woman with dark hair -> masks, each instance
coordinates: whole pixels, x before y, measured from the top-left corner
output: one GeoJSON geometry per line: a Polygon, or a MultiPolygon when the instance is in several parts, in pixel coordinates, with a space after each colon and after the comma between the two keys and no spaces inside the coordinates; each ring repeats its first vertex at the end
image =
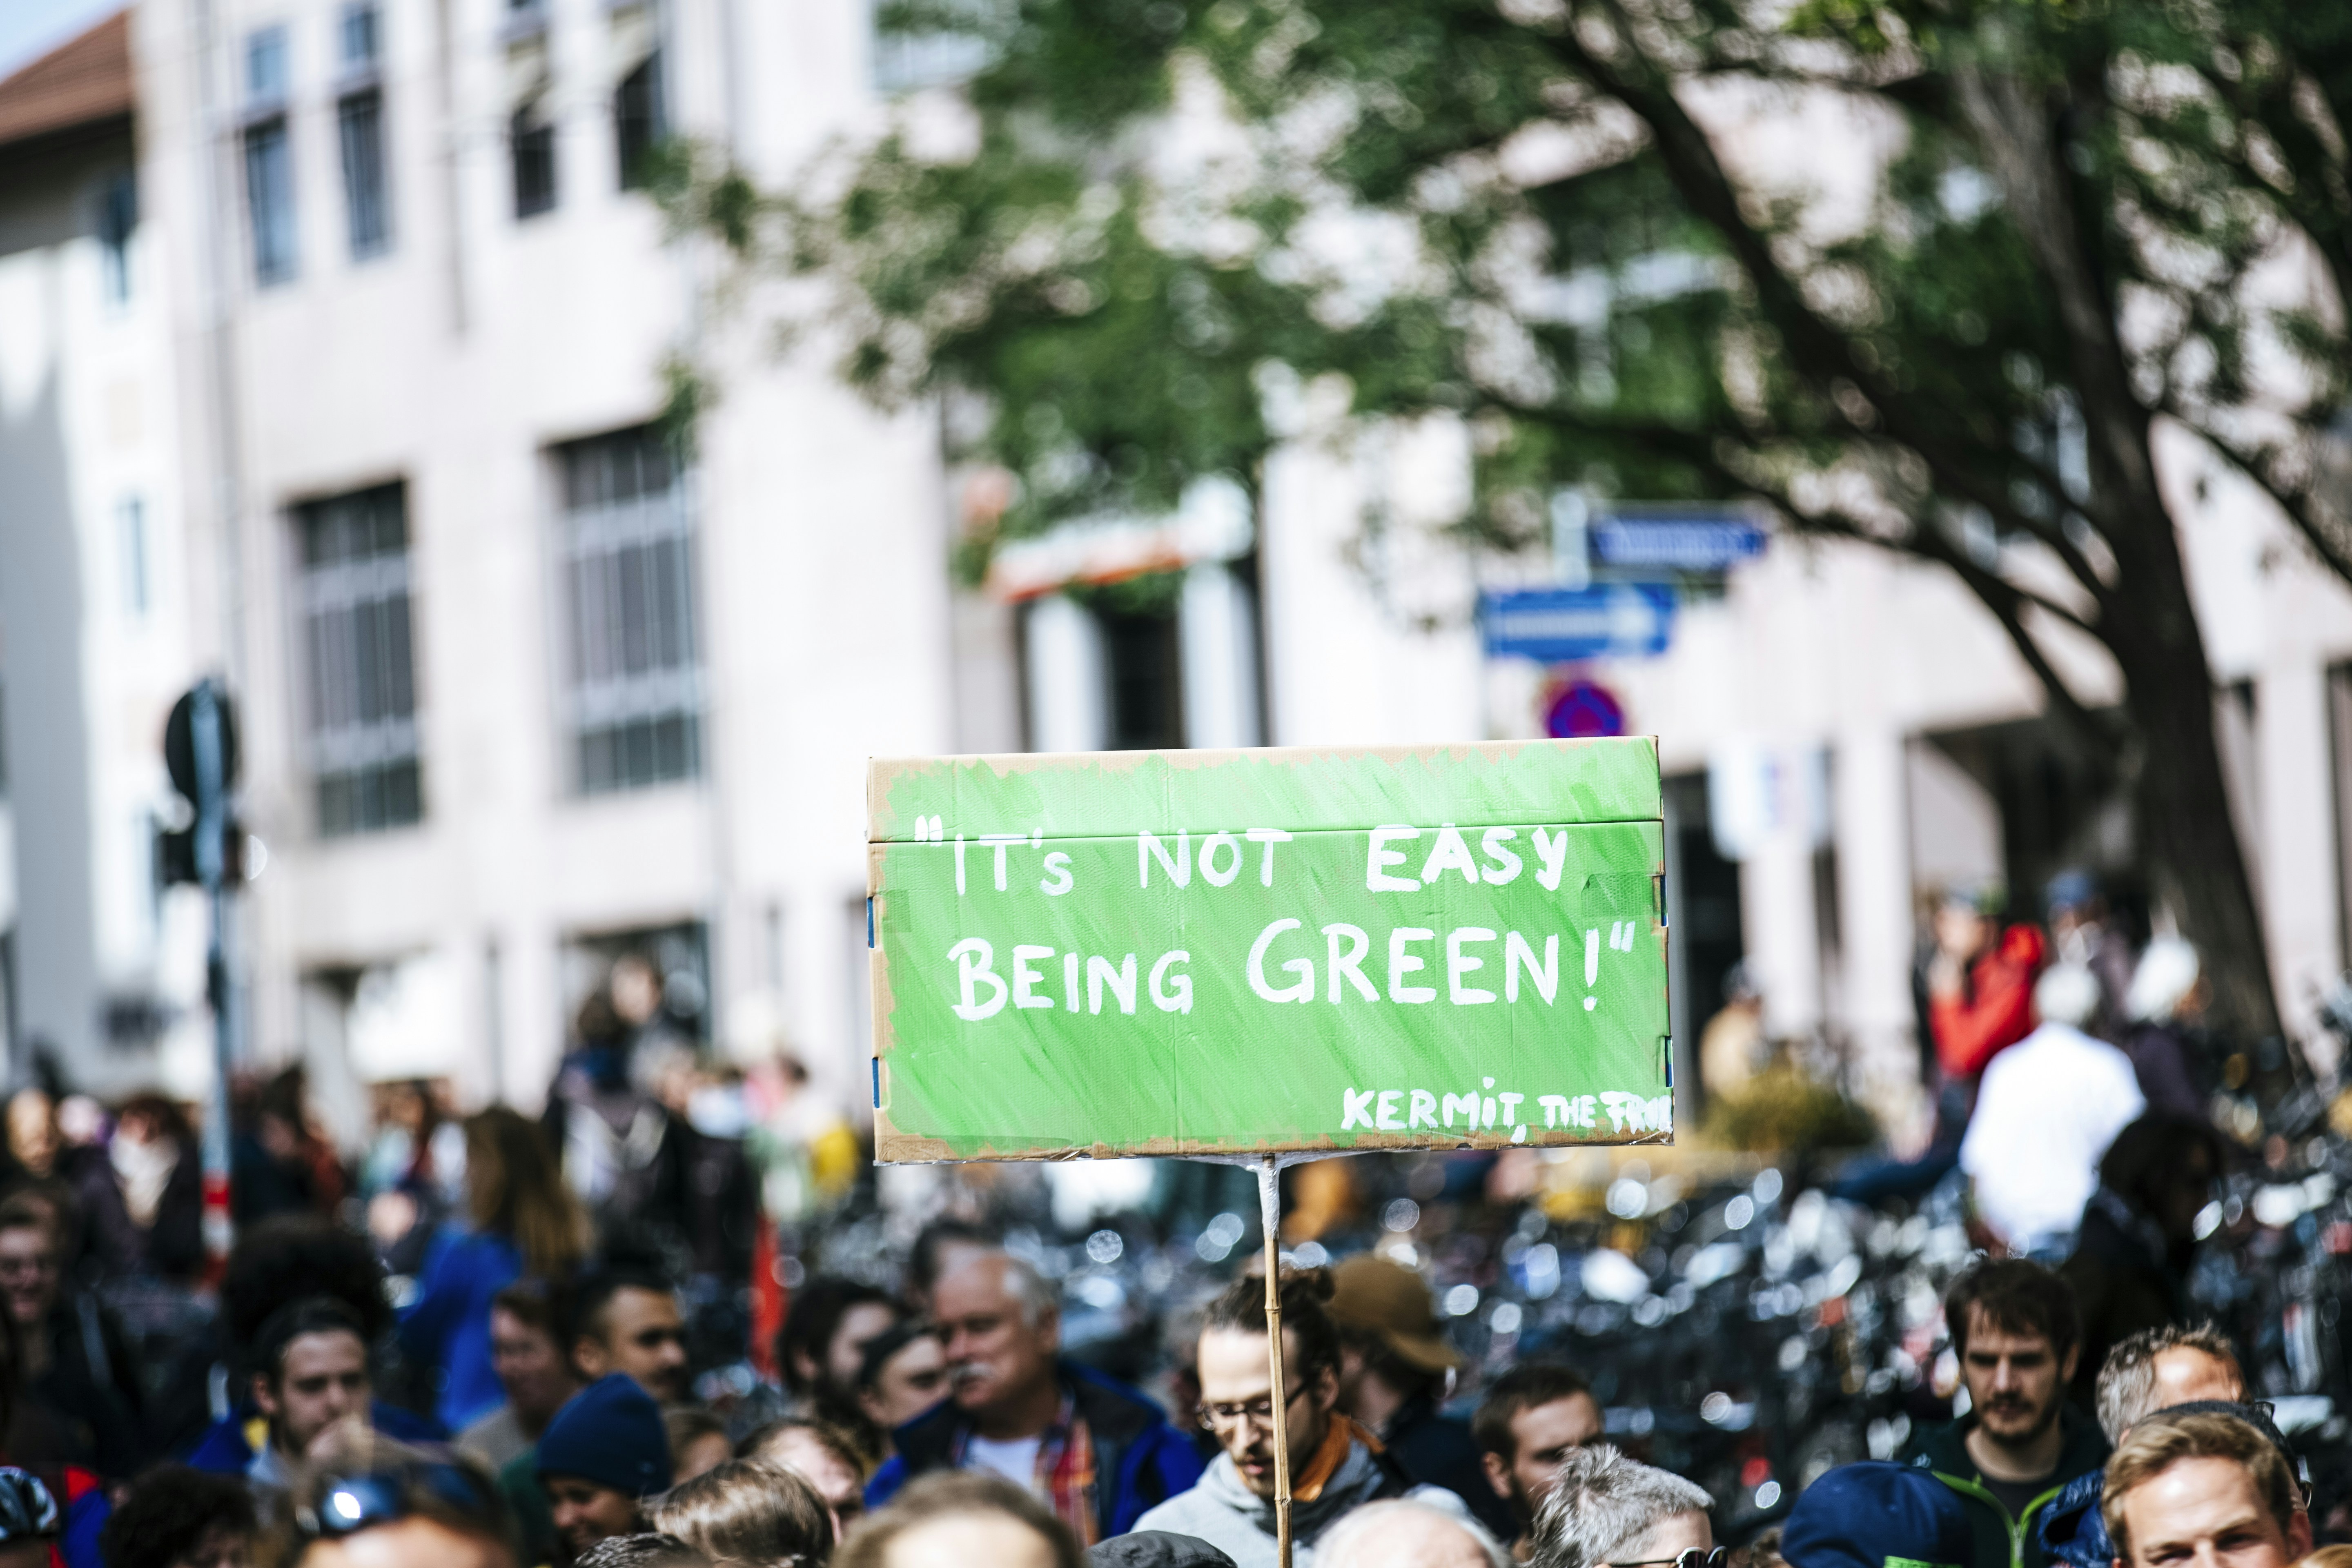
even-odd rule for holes
{"type": "Polygon", "coordinates": [[[506,1397],[492,1363],[490,1317],[493,1297],[525,1275],[551,1281],[567,1278],[586,1253],[586,1218],[563,1182],[540,1126],[501,1105],[466,1119],[467,1222],[445,1224],[427,1251],[415,1300],[401,1317],[401,1338],[409,1355],[445,1373],[436,1414],[449,1429],[460,1430],[499,1405],[506,1397]]]}
{"type": "Polygon", "coordinates": [[[2074,1290],[2084,1334],[2074,1391],[2088,1408],[2111,1347],[2135,1332],[2189,1321],[2188,1283],[2198,1214],[2211,1199],[2213,1184],[2221,1173],[2221,1142],[2208,1122],[2173,1113],[2154,1110],[2124,1128],[2099,1163],[2099,1184],[2085,1207],[2074,1251],[2059,1271],[2074,1290]]]}

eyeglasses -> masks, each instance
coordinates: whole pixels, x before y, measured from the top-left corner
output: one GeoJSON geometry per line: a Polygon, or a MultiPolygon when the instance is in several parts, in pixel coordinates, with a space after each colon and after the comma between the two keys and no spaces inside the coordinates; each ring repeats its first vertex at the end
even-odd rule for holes
{"type": "Polygon", "coordinates": [[[1727,1548],[1717,1546],[1710,1550],[1687,1549],[1673,1557],[1663,1559],[1636,1560],[1625,1563],[1612,1563],[1607,1568],[1722,1568],[1727,1556],[1727,1548]]]}
{"type": "Polygon", "coordinates": [[[426,1497],[471,1518],[495,1521],[500,1517],[499,1501],[489,1493],[483,1479],[465,1466],[445,1462],[421,1464],[408,1468],[332,1478],[324,1484],[317,1507],[304,1506],[294,1510],[297,1529],[305,1538],[333,1540],[409,1517],[426,1497]]]}
{"type": "MultiPolygon", "coordinates": [[[[1216,1404],[1203,1402],[1196,1406],[1196,1415],[1202,1426],[1220,1429],[1236,1426],[1246,1421],[1270,1429],[1275,1413],[1271,1394],[1249,1402],[1216,1404]]],[[[1306,1385],[1303,1382],[1286,1394],[1285,1410],[1305,1392],[1306,1385]]]]}

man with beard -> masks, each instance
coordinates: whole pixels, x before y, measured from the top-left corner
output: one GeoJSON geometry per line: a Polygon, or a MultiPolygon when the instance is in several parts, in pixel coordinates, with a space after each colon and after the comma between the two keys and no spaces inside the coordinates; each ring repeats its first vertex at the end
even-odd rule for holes
{"type": "Polygon", "coordinates": [[[1945,1315],[1971,1406],[1966,1418],[1926,1436],[1912,1462],[1931,1471],[1969,1506],[1976,1547],[1974,1568],[2044,1568],[2047,1560],[2035,1528],[2039,1515],[2071,1480],[2104,1464],[2109,1447],[2095,1424],[2068,1406],[2065,1397],[2080,1352],[2080,1328],[2071,1290],[2063,1279],[2041,1266],[2018,1258],[1983,1261],[1960,1278],[1947,1295],[1945,1315]]]}
{"type": "Polygon", "coordinates": [[[1058,1303],[1034,1268],[1006,1254],[990,1253],[970,1259],[940,1279],[933,1293],[935,1318],[950,1367],[951,1397],[894,1434],[898,1454],[877,1472],[866,1493],[868,1507],[879,1508],[911,1477],[946,1469],[991,1470],[1038,1498],[1087,1545],[1131,1531],[1145,1510],[1192,1485],[1201,1470],[1192,1448],[1144,1394],[1061,1357],[1058,1303]]]}
{"type": "Polygon", "coordinates": [[[1494,1493],[1509,1508],[1517,1526],[1512,1550],[1516,1561],[1528,1563],[1533,1555],[1532,1526],[1537,1514],[1559,1482],[1560,1466],[1569,1454],[1602,1437],[1604,1416],[1585,1379],[1568,1366],[1538,1361],[1520,1363],[1500,1376],[1489,1387],[1472,1421],[1472,1433],[1480,1448],[1486,1479],[1494,1493]]]}

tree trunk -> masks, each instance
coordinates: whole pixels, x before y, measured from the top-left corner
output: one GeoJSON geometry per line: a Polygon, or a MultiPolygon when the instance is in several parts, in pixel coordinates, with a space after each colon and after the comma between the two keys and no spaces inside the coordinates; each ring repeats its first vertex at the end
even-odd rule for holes
{"type": "Polygon", "coordinates": [[[2143,850],[2159,894],[2177,914],[2184,935],[2199,948],[2213,991],[2214,1022],[2246,1042],[2282,1033],[2262,919],[2230,805],[2216,733],[2215,691],[2170,519],[2159,510],[2131,553],[2130,615],[2114,616],[2105,630],[2126,682],[2126,709],[2146,749],[2135,781],[2143,850]]]}
{"type": "Polygon", "coordinates": [[[2263,926],[2230,806],[2214,729],[2213,692],[2199,647],[2196,666],[2168,659],[2169,669],[2126,669],[2131,692],[2126,704],[2147,746],[2137,790],[2146,851],[2159,893],[2177,913],[2184,934],[2198,946],[2212,985],[2217,1023],[2246,1040],[2282,1033],[2263,926]]]}

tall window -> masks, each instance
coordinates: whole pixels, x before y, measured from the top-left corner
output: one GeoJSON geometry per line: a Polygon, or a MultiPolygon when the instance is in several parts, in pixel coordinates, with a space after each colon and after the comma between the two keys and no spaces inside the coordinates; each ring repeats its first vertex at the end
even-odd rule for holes
{"type": "Polygon", "coordinates": [[[555,129],[541,100],[535,99],[516,110],[509,125],[515,215],[520,219],[552,210],[557,201],[555,129]]]}
{"type": "Polygon", "coordinates": [[[669,445],[650,426],[571,444],[558,449],[563,513],[562,545],[563,590],[570,612],[571,659],[568,718],[575,755],[576,786],[583,794],[598,794],[693,777],[700,773],[700,679],[696,653],[693,537],[684,477],[669,445]]]}
{"type": "Polygon", "coordinates": [[[265,286],[288,280],[294,275],[296,253],[293,182],[286,111],[287,50],[284,28],[272,26],[250,36],[246,55],[246,118],[243,148],[252,257],[257,282],[265,286]]]}
{"type": "Polygon", "coordinates": [[[129,618],[144,620],[151,607],[150,550],[146,515],[142,499],[135,495],[123,498],[117,504],[116,511],[122,567],[121,583],[124,610],[129,618]]]}
{"type": "Polygon", "coordinates": [[[423,808],[411,632],[409,555],[403,487],[396,483],[303,506],[296,512],[300,558],[299,609],[309,671],[308,763],[313,782],[318,830],[324,837],[374,831],[418,822],[423,808]]]}
{"type": "Polygon", "coordinates": [[[667,133],[660,74],[661,58],[657,51],[624,77],[615,91],[614,107],[615,133],[621,189],[639,189],[651,182],[650,156],[667,133]]]}
{"type": "Polygon", "coordinates": [[[127,302],[132,290],[130,247],[137,219],[136,183],[132,171],[126,169],[110,175],[101,186],[99,198],[98,226],[104,293],[107,303],[118,305],[127,302]]]}
{"type": "Polygon", "coordinates": [[[342,18],[342,49],[345,87],[337,102],[349,244],[354,260],[383,254],[390,244],[383,134],[383,98],[379,75],[379,14],[372,4],[349,6],[342,18]]]}

